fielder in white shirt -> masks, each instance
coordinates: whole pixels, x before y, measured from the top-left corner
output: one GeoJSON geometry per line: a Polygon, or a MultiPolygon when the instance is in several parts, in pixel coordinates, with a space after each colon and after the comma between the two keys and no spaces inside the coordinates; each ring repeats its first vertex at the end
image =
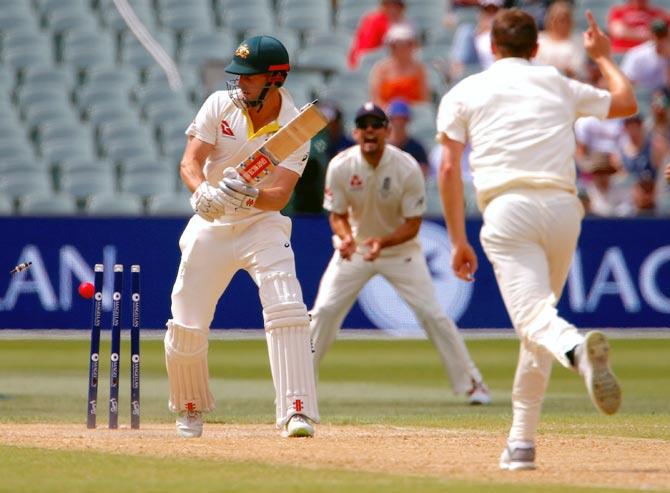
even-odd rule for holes
{"type": "MultiPolygon", "coordinates": [[[[234,168],[298,113],[290,94],[282,86],[290,69],[288,52],[280,41],[270,36],[254,36],[239,44],[226,71],[239,76],[226,91],[215,92],[205,102],[186,132],[188,139],[181,163],[181,176],[186,186],[194,192],[191,201],[195,213],[179,240],[182,257],[172,294],[172,318],[168,320],[165,341],[166,362],[170,390],[169,409],[179,414],[176,423],[178,435],[185,437],[200,437],[203,430],[203,414],[212,411],[215,405],[209,386],[207,355],[209,327],[218,301],[235,273],[241,269],[246,270],[258,286],[276,395],[276,424],[285,437],[313,436],[312,423],[319,420],[316,397],[307,309],[303,302],[300,285],[296,277],[294,257],[290,242],[291,220],[278,212],[286,205],[307,162],[309,142],[285,160],[256,188],[243,182],[234,168]]],[[[239,310],[245,306],[223,308],[239,310]]]]}
{"type": "Polygon", "coordinates": [[[584,49],[598,65],[608,84],[608,90],[602,90],[564,77],[553,67],[531,65],[530,60],[537,52],[537,28],[532,17],[518,9],[508,9],[497,14],[492,29],[492,47],[497,60],[488,70],[463,80],[444,96],[439,107],[437,121],[438,138],[444,146],[443,161],[439,178],[448,231],[453,246],[452,266],[458,278],[471,280],[477,268],[477,256],[466,238],[463,208],[463,190],[459,163],[466,141],[472,144],[470,160],[474,183],[484,223],[480,235],[482,246],[493,267],[501,293],[514,328],[521,341],[519,359],[512,393],[513,423],[500,462],[502,469],[531,469],[535,467],[535,436],[543,400],[554,359],[583,376],[593,403],[605,414],[615,414],[621,402],[620,388],[608,362],[609,345],[603,333],[595,331],[582,336],[574,326],[559,316],[555,307],[561,295],[577,243],[584,211],[576,194],[573,125],[577,117],[591,115],[600,118],[623,117],[637,112],[637,105],[631,84],[612,61],[609,42],[587,10],[589,28],[584,34],[584,49]]]}
{"type": "Polygon", "coordinates": [[[420,166],[412,156],[385,142],[389,132],[387,116],[381,108],[368,101],[356,112],[354,138],[358,144],[338,154],[328,165],[323,207],[330,212],[329,219],[333,233],[335,252],[321,280],[315,304],[311,312],[315,370],[335,339],[344,319],[366,282],[378,274],[384,276],[413,310],[437,349],[455,394],[467,394],[470,404],[489,404],[492,399],[479,371],[471,359],[463,340],[452,320],[443,311],[435,295],[431,277],[417,236],[425,207],[425,183],[420,166]]]}

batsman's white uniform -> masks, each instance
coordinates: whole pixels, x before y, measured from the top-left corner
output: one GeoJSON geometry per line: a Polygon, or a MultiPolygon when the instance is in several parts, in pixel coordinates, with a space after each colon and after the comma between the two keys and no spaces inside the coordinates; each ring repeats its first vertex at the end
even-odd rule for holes
{"type": "MultiPolygon", "coordinates": [[[[218,300],[237,271],[244,268],[258,286],[263,312],[272,373],[276,392],[276,424],[281,427],[295,414],[302,414],[315,421],[319,419],[316,399],[309,329],[309,319],[295,271],[294,256],[290,243],[291,220],[277,212],[252,209],[235,215],[224,215],[210,223],[198,215],[192,217],[179,241],[182,257],[172,295],[172,319],[168,321],[165,340],[166,358],[170,387],[169,407],[173,411],[212,411],[215,405],[208,383],[207,349],[209,328],[218,300]]],[[[278,119],[255,132],[246,113],[233,104],[226,91],[215,92],[208,98],[185,133],[215,146],[203,168],[207,181],[216,186],[222,178],[224,169],[236,165],[258,148],[276,131],[299,113],[286,89],[280,89],[282,103],[278,119]]],[[[309,146],[308,142],[279,165],[301,174],[307,161],[309,146]]],[[[245,310],[244,305],[226,309],[245,310]]]]}
{"type": "Polygon", "coordinates": [[[444,96],[438,109],[437,130],[455,141],[471,143],[470,165],[484,224],[480,234],[481,243],[494,269],[501,293],[514,327],[521,340],[519,360],[513,388],[513,422],[509,440],[532,442],[539,422],[541,406],[554,358],[571,369],[566,353],[584,340],[576,328],[558,315],[555,307],[561,295],[577,243],[584,211],[576,195],[573,124],[577,118],[589,115],[606,118],[612,98],[608,92],[564,77],[554,67],[536,66],[521,58],[504,58],[494,63],[488,70],[466,78],[444,96]]]}
{"type": "Polygon", "coordinates": [[[455,393],[465,393],[482,380],[481,374],[473,362],[455,325],[443,312],[437,300],[429,271],[418,238],[414,238],[401,244],[382,249],[378,258],[373,261],[364,261],[365,248],[363,244],[367,238],[389,235],[409,218],[421,216],[425,210],[425,187],[423,175],[416,160],[408,154],[387,143],[377,168],[370,166],[361,154],[360,146],[352,147],[333,158],[327,169],[324,209],[341,215],[347,212],[357,250],[350,260],[343,260],[336,250],[321,280],[315,304],[311,311],[315,366],[319,363],[335,339],[345,317],[365,283],[379,273],[389,281],[413,310],[439,353],[455,393]]]}

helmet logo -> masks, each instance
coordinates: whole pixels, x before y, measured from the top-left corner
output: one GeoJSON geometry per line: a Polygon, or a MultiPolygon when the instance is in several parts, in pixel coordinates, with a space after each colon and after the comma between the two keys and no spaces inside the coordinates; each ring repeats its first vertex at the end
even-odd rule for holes
{"type": "Polygon", "coordinates": [[[250,52],[249,46],[243,43],[237,48],[235,52],[235,56],[245,59],[249,56],[250,52]]]}

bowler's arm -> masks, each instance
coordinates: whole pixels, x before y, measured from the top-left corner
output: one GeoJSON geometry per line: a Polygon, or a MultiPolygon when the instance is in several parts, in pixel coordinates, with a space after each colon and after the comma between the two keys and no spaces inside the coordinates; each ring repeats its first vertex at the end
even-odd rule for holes
{"type": "Polygon", "coordinates": [[[478,265],[476,255],[468,241],[466,232],[465,223],[464,195],[460,164],[465,144],[451,139],[444,133],[440,133],[440,140],[442,147],[442,160],[438,175],[438,182],[447,230],[453,247],[452,254],[452,267],[456,276],[463,280],[472,281],[478,265]]]}

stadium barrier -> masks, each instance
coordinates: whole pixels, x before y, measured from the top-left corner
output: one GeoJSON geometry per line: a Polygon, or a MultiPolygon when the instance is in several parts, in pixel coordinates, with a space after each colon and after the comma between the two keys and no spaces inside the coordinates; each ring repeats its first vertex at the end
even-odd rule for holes
{"type": "MultiPolygon", "coordinates": [[[[86,329],[90,323],[91,302],[76,294],[80,281],[93,281],[93,264],[104,263],[106,275],[115,263],[142,264],[145,292],[143,299],[143,328],[162,328],[170,315],[170,293],[179,262],[178,240],[187,220],[180,218],[9,218],[0,219],[1,235],[0,262],[7,274],[0,276],[0,328],[41,329],[86,329]],[[8,272],[20,262],[32,262],[30,268],[13,275],[8,272]]],[[[579,326],[618,328],[667,327],[670,308],[670,219],[632,219],[620,220],[588,219],[584,223],[579,246],[559,308],[565,317],[579,326]]],[[[510,326],[491,268],[477,240],[481,222],[473,220],[468,223],[468,231],[480,257],[480,267],[474,283],[468,284],[455,279],[450,270],[449,242],[442,222],[426,220],[422,226],[421,238],[437,292],[444,309],[464,328],[506,328],[510,326]]],[[[313,304],[321,275],[332,253],[330,230],[325,216],[294,217],[292,236],[298,274],[307,306],[313,304]]],[[[365,287],[344,324],[348,328],[380,328],[403,334],[419,330],[412,313],[383,279],[375,278],[365,287]]],[[[236,275],[218,307],[212,328],[262,328],[262,316],[256,288],[245,271],[236,275]]],[[[112,290],[112,275],[107,274],[104,281],[106,290],[112,290]]],[[[105,302],[104,310],[111,311],[111,302],[105,302]]],[[[129,319],[122,324],[130,327],[129,319]]]]}

